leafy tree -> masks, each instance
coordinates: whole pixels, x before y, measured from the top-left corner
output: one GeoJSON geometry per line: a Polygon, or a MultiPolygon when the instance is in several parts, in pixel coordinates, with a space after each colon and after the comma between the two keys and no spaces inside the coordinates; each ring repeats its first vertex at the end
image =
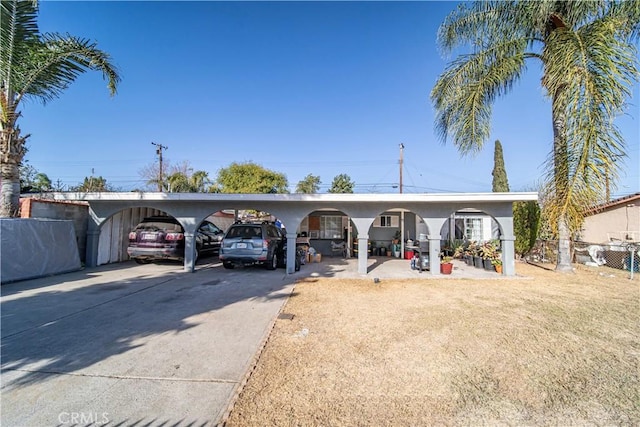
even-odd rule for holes
{"type": "Polygon", "coordinates": [[[285,175],[266,169],[259,165],[252,162],[240,163],[234,162],[228,167],[219,170],[214,191],[222,193],[230,193],[251,194],[288,193],[288,182],[285,175]]]}
{"type": "Polygon", "coordinates": [[[319,176],[315,176],[309,173],[303,180],[299,181],[296,187],[296,193],[311,194],[316,194],[319,190],[321,181],[319,176]]]}
{"type": "Polygon", "coordinates": [[[20,182],[20,193],[43,192],[52,191],[52,182],[46,174],[38,172],[34,167],[25,161],[19,168],[20,182]]]}
{"type": "Polygon", "coordinates": [[[36,169],[25,161],[19,167],[20,193],[27,193],[31,191],[35,177],[38,173],[36,169]]]}
{"type": "MultiPolygon", "coordinates": [[[[194,172],[189,161],[184,161],[172,166],[170,159],[164,159],[162,166],[163,170],[162,177],[162,189],[171,192],[208,192],[213,191],[212,182],[207,172],[201,170],[194,172]]],[[[146,180],[147,188],[157,192],[159,175],[159,164],[155,162],[142,168],[139,172],[140,176],[146,180]]]]}
{"type": "Polygon", "coordinates": [[[95,177],[85,177],[83,183],[71,188],[70,187],[70,191],[77,192],[105,192],[114,191],[112,186],[107,183],[106,179],[101,176],[95,177]]]}
{"type": "Polygon", "coordinates": [[[328,191],[330,193],[354,193],[353,189],[355,184],[347,174],[341,174],[334,177],[331,187],[328,191]]]}
{"type": "MultiPolygon", "coordinates": [[[[159,166],[157,162],[153,162],[145,166],[138,172],[141,177],[146,180],[146,185],[148,190],[154,191],[158,191],[159,171],[159,166]]],[[[167,178],[174,173],[178,172],[180,170],[173,170],[171,167],[171,163],[169,159],[164,159],[162,167],[162,175],[163,179],[162,188],[164,189],[168,188],[167,178]]]]}
{"type": "Polygon", "coordinates": [[[570,244],[571,233],[579,228],[585,207],[590,206],[603,193],[607,180],[618,175],[620,163],[615,160],[625,156],[625,143],[614,122],[615,117],[626,109],[633,85],[639,76],[636,43],[640,34],[640,2],[636,0],[624,1],[567,1],[541,0],[537,1],[481,1],[460,4],[445,20],[438,32],[439,43],[445,52],[453,52],[470,45],[472,51],[453,60],[438,80],[430,95],[437,111],[436,126],[443,141],[450,137],[463,155],[480,150],[489,136],[492,105],[496,98],[506,94],[525,72],[527,61],[540,61],[542,73],[541,84],[551,103],[553,143],[546,169],[544,194],[549,202],[544,205],[559,241],[557,271],[571,271],[570,244]]]}
{"type": "Polygon", "coordinates": [[[37,173],[34,178],[32,185],[32,191],[43,192],[52,191],[52,183],[50,179],[46,174],[42,173],[37,173]]]}
{"type": "Polygon", "coordinates": [[[495,140],[494,157],[494,167],[492,173],[493,178],[492,183],[492,192],[509,192],[509,186],[508,182],[507,175],[504,163],[502,146],[499,140],[495,140]]]}
{"type": "Polygon", "coordinates": [[[515,242],[515,250],[516,254],[522,257],[531,251],[535,244],[537,239],[540,222],[540,207],[536,201],[528,201],[524,202],[515,202],[513,205],[513,215],[515,242]]]}

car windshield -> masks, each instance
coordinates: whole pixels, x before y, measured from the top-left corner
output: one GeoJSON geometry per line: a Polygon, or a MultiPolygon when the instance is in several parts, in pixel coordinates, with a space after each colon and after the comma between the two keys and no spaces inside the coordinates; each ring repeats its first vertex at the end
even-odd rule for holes
{"type": "Polygon", "coordinates": [[[140,231],[156,231],[163,230],[169,232],[182,232],[182,227],[178,224],[166,222],[153,221],[151,222],[144,222],[138,225],[135,230],[140,231]]]}
{"type": "Polygon", "coordinates": [[[229,231],[227,238],[232,238],[253,239],[258,239],[262,238],[261,234],[261,228],[254,226],[242,226],[240,227],[232,227],[229,231]]]}

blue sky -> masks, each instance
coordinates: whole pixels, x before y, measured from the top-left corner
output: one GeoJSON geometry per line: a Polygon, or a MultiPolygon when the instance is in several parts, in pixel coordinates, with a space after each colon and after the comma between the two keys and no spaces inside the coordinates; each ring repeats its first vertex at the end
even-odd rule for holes
{"type": "MultiPolygon", "coordinates": [[[[31,134],[26,158],[33,167],[66,186],[77,185],[88,175],[102,176],[114,186],[125,191],[146,186],[140,170],[158,161],[152,141],[165,145],[164,159],[176,164],[187,161],[194,170],[206,170],[212,178],[231,163],[251,161],[286,175],[291,189],[309,173],[320,176],[324,193],[336,175],[346,172],[356,184],[356,193],[398,193],[400,144],[404,144],[403,192],[491,192],[494,140],[501,140],[511,191],[532,190],[541,179],[552,141],[550,107],[539,85],[540,67],[531,62],[524,80],[494,106],[492,134],[481,153],[463,158],[451,144],[442,145],[434,130],[434,112],[428,94],[447,63],[436,46],[437,28],[456,2],[75,2],[41,1],[39,23],[42,32],[67,33],[91,39],[111,55],[123,78],[117,96],[110,98],[101,73],[92,72],[82,75],[61,97],[44,106],[32,100],[22,104],[21,131],[31,134]]],[[[636,85],[630,110],[618,122],[627,142],[629,154],[615,196],[640,192],[639,93],[636,85]]]]}

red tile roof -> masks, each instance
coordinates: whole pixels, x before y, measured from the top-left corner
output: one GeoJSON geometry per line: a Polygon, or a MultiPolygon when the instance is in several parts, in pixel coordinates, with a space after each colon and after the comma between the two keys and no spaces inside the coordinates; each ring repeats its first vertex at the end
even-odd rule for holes
{"type": "Polygon", "coordinates": [[[640,193],[633,193],[635,194],[628,195],[593,207],[587,210],[586,216],[594,215],[614,207],[618,207],[626,205],[633,205],[640,206],[640,193]]]}

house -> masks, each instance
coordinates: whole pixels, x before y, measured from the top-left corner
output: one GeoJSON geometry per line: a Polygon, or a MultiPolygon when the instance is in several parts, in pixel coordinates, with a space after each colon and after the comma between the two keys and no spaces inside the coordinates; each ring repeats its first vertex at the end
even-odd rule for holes
{"type": "MultiPolygon", "coordinates": [[[[391,209],[376,216],[368,232],[369,236],[368,255],[381,255],[380,248],[384,248],[386,254],[392,255],[392,244],[398,236],[402,242],[414,240],[427,240],[428,230],[422,218],[413,212],[400,209],[391,209]]],[[[300,235],[309,237],[311,246],[318,252],[324,255],[332,255],[331,242],[346,241],[352,256],[357,256],[357,241],[350,218],[340,211],[330,210],[314,211],[302,221],[297,231],[300,235]]],[[[441,244],[444,248],[453,240],[482,242],[499,239],[500,235],[498,224],[492,217],[481,211],[473,209],[462,209],[451,214],[440,230],[441,244]]],[[[402,249],[396,248],[400,253],[402,249]]]]}
{"type": "Polygon", "coordinates": [[[607,202],[593,207],[586,212],[586,216],[578,240],[585,242],[598,244],[625,243],[640,243],[640,192],[607,202]]]}

